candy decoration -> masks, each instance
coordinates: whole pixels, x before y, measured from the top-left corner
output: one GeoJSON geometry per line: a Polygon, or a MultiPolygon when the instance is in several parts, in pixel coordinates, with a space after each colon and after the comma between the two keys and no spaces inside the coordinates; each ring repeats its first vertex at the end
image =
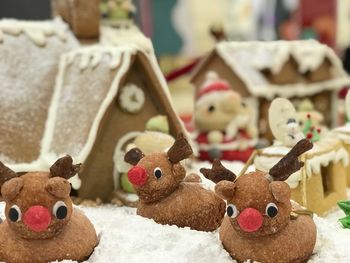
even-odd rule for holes
{"type": "Polygon", "coordinates": [[[348,200],[343,200],[345,201],[340,201],[337,203],[340,209],[343,210],[346,216],[340,219],[339,220],[343,227],[346,228],[350,229],[350,201],[348,200]]]}

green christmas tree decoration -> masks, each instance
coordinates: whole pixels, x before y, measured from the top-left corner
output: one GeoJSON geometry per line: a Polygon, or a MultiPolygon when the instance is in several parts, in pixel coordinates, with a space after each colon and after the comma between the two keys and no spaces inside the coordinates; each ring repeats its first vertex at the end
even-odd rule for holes
{"type": "Polygon", "coordinates": [[[319,141],[320,137],[321,129],[319,128],[316,129],[313,125],[311,117],[311,114],[308,113],[307,116],[307,120],[303,128],[303,132],[307,139],[308,139],[312,142],[316,142],[319,141]]]}
{"type": "Polygon", "coordinates": [[[337,203],[339,207],[346,215],[350,215],[350,200],[345,200],[343,201],[338,201],[337,203]]]}
{"type": "Polygon", "coordinates": [[[350,229],[350,202],[349,200],[345,200],[343,201],[338,201],[337,203],[340,209],[343,210],[346,216],[343,218],[339,219],[340,222],[344,228],[350,229]]]}

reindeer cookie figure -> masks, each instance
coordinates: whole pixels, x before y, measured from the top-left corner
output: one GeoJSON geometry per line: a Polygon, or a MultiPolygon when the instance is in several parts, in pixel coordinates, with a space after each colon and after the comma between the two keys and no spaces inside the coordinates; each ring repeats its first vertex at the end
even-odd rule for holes
{"type": "Polygon", "coordinates": [[[71,187],[67,179],[75,175],[80,169],[80,165],[73,165],[70,155],[57,160],[51,167],[49,172],[30,172],[20,176],[0,162],[0,176],[1,194],[6,203],[5,211],[6,219],[0,226],[0,260],[9,263],[34,263],[68,260],[82,261],[87,259],[91,254],[98,242],[95,230],[93,226],[84,214],[73,208],[72,202],[69,195],[71,187]]]}
{"type": "Polygon", "coordinates": [[[152,219],[156,222],[162,224],[176,225],[180,227],[189,227],[196,230],[203,231],[213,231],[219,227],[225,213],[225,202],[213,192],[202,188],[198,183],[184,181],[186,174],[185,168],[179,162],[187,158],[192,154],[192,150],[189,144],[181,133],[172,146],[167,152],[155,153],[145,156],[139,149],[135,148],[126,153],[125,157],[125,161],[135,166],[129,170],[128,175],[129,180],[133,185],[140,200],[137,209],[137,214],[152,219]]]}
{"type": "Polygon", "coordinates": [[[297,158],[306,151],[312,148],[312,143],[304,139],[296,144],[287,155],[283,158],[271,169],[268,174],[258,171],[245,174],[233,180],[221,180],[224,167],[215,162],[212,169],[201,169],[202,173],[207,177],[219,181],[215,188],[216,193],[227,201],[227,214],[220,228],[220,238],[224,247],[236,261],[241,262],[249,259],[253,261],[281,263],[292,262],[306,262],[312,254],[316,240],[316,227],[310,214],[305,210],[300,210],[299,206],[294,212],[290,201],[291,191],[288,184],[284,182],[290,175],[300,169],[304,164],[297,158]]]}

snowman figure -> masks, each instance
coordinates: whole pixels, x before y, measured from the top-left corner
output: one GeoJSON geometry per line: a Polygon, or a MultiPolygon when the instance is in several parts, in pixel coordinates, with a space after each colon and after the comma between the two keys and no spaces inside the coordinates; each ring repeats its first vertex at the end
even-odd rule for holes
{"type": "Polygon", "coordinates": [[[198,92],[195,103],[194,114],[194,122],[196,130],[195,138],[199,149],[199,158],[202,160],[207,160],[211,161],[217,158],[223,160],[236,160],[245,162],[253,152],[257,134],[255,126],[252,124],[250,116],[251,116],[249,108],[244,104],[240,95],[232,90],[229,84],[224,80],[219,78],[215,72],[209,72],[204,83],[198,92]]]}

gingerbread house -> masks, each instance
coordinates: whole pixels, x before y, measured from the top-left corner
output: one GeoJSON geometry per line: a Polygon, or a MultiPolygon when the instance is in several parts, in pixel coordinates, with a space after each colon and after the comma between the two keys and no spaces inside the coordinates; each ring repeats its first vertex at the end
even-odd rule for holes
{"type": "MultiPolygon", "coordinates": [[[[332,132],[337,138],[343,142],[344,147],[347,151],[350,156],[350,123],[346,123],[346,124],[340,127],[338,127],[332,130],[332,132]]],[[[345,110],[347,117],[348,119],[350,115],[350,92],[348,92],[345,99],[345,110]]],[[[347,173],[347,183],[350,188],[350,165],[348,165],[346,175],[347,173]]]]}
{"type": "Polygon", "coordinates": [[[208,72],[215,71],[223,79],[229,82],[232,88],[243,96],[250,107],[254,109],[260,134],[272,140],[267,121],[268,110],[271,100],[277,96],[287,98],[296,103],[302,99],[309,98],[314,104],[315,109],[324,115],[325,121],[328,125],[334,125],[336,110],[336,94],[338,90],[350,84],[350,79],[343,69],[340,61],[332,49],[313,40],[303,41],[246,42],[224,42],[217,44],[213,51],[208,54],[194,71],[191,81],[198,92],[204,81],[208,72]]]}
{"type": "MultiPolygon", "coordinates": [[[[112,178],[115,164],[114,152],[117,147],[123,147],[133,138],[132,134],[136,131],[144,131],[146,122],[152,117],[159,115],[167,116],[170,134],[174,136],[184,129],[173,109],[168,89],[153,52],[130,44],[117,46],[99,45],[81,48],[66,24],[59,19],[53,22],[32,22],[4,21],[0,22],[0,66],[0,78],[3,82],[0,94],[4,99],[0,106],[3,113],[0,117],[0,154],[1,160],[17,172],[48,169],[53,160],[62,155],[69,154],[78,162],[84,163],[80,176],[82,183],[78,193],[81,197],[94,199],[100,196],[105,202],[118,184],[118,178],[112,178]]],[[[80,182],[73,180],[73,185],[78,187],[80,182]]]]}
{"type": "MultiPolygon", "coordinates": [[[[337,200],[347,199],[346,190],[346,167],[349,163],[348,154],[339,140],[329,137],[321,140],[315,143],[313,148],[302,156],[302,160],[305,164],[301,170],[293,174],[286,182],[290,185],[292,192],[292,199],[318,214],[323,215],[334,206],[336,206],[337,200]]],[[[266,172],[284,156],[289,152],[290,148],[283,146],[271,146],[258,152],[255,158],[254,163],[257,169],[266,172]]]]}
{"type": "Polygon", "coordinates": [[[47,112],[54,89],[56,76],[58,71],[58,66],[61,54],[77,47],[78,43],[66,24],[60,19],[56,19],[52,21],[32,22],[12,20],[0,20],[0,96],[2,100],[0,104],[0,159],[8,164],[23,163],[31,163],[37,160],[41,149],[40,145],[45,129],[45,125],[47,117],[47,112]]]}
{"type": "Polygon", "coordinates": [[[85,198],[93,198],[100,197],[106,201],[114,188],[113,171],[116,164],[113,160],[114,152],[120,141],[128,142],[132,137],[133,132],[144,131],[146,122],[152,117],[161,114],[167,116],[169,122],[170,134],[174,136],[182,130],[182,126],[171,105],[169,92],[154,55],[150,55],[132,46],[111,47],[105,46],[94,46],[80,49],[64,54],[61,59],[60,69],[57,79],[55,92],[51,105],[42,147],[42,158],[51,163],[56,157],[68,153],[72,155],[76,161],[84,164],[80,176],[82,183],[78,196],[85,198]]]}
{"type": "Polygon", "coordinates": [[[269,125],[276,140],[272,146],[263,149],[257,150],[254,160],[255,169],[267,172],[281,159],[289,152],[291,148],[306,136],[310,140],[313,142],[313,148],[302,155],[300,159],[304,162],[304,166],[297,172],[291,175],[286,182],[289,184],[292,191],[292,199],[320,215],[324,214],[332,207],[336,205],[338,200],[346,198],[346,170],[349,163],[349,156],[341,141],[330,132],[314,133],[308,132],[305,136],[297,120],[297,113],[292,103],[288,100],[284,98],[276,98],[272,102],[268,112],[269,114],[269,125]]]}

